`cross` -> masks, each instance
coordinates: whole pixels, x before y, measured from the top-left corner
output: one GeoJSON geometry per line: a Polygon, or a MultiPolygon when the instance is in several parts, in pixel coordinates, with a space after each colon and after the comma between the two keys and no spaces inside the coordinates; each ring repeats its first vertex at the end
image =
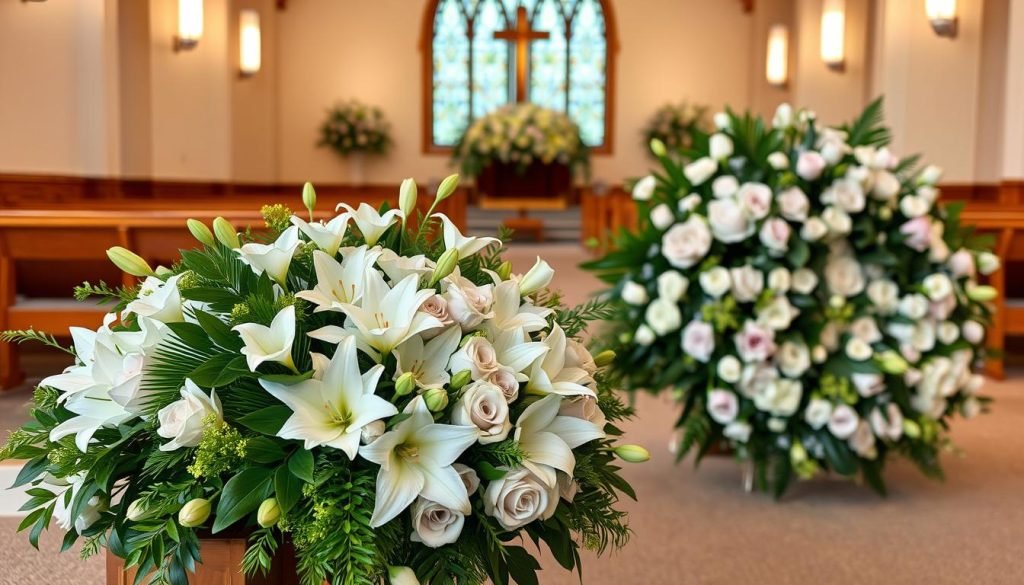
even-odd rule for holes
{"type": "Polygon", "coordinates": [[[526,9],[521,6],[517,8],[516,19],[516,28],[494,32],[494,38],[510,42],[516,44],[516,102],[523,102],[527,101],[527,88],[526,71],[529,43],[538,40],[550,38],[550,33],[531,29],[526,9]]]}

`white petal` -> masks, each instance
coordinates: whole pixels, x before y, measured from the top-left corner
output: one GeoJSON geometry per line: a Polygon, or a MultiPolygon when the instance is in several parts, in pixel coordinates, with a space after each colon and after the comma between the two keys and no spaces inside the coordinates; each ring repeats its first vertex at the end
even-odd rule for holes
{"type": "Polygon", "coordinates": [[[396,517],[412,503],[423,489],[426,480],[422,472],[415,467],[402,463],[392,465],[389,470],[381,469],[378,475],[377,482],[375,506],[371,520],[371,527],[375,528],[381,526],[396,517]]]}
{"type": "Polygon", "coordinates": [[[463,426],[440,424],[429,424],[418,430],[415,435],[415,442],[420,451],[421,460],[428,461],[433,465],[440,467],[450,465],[470,446],[474,444],[479,436],[476,426],[463,426]]]}
{"type": "Polygon", "coordinates": [[[530,461],[549,466],[573,476],[575,458],[569,446],[559,437],[553,433],[547,432],[541,432],[522,436],[520,440],[520,445],[530,461]]]}
{"type": "Polygon", "coordinates": [[[591,441],[604,438],[606,436],[603,430],[593,423],[579,418],[567,416],[557,416],[552,423],[548,426],[546,430],[559,436],[569,447],[574,449],[579,446],[591,441]]]}
{"type": "Polygon", "coordinates": [[[419,466],[426,480],[420,494],[425,498],[453,510],[456,510],[467,515],[472,511],[465,485],[456,470],[451,466],[436,468],[430,465],[419,466]]]}

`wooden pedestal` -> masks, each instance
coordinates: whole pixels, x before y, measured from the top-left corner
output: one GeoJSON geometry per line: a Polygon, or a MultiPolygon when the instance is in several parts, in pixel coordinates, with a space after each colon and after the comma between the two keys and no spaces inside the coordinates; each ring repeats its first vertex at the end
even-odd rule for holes
{"type": "MultiPolygon", "coordinates": [[[[243,556],[247,547],[247,540],[243,538],[231,538],[227,539],[202,539],[201,545],[202,564],[197,565],[195,574],[189,576],[190,585],[299,585],[294,550],[288,543],[282,543],[274,560],[270,573],[265,576],[246,577],[241,570],[243,556]]],[[[106,581],[107,585],[132,585],[135,575],[135,570],[125,570],[121,559],[107,552],[106,581]]]]}
{"type": "Polygon", "coordinates": [[[521,172],[516,165],[502,164],[493,164],[486,167],[476,179],[477,187],[483,198],[500,199],[556,199],[567,201],[572,197],[572,173],[566,165],[556,164],[546,165],[535,161],[521,172]]]}

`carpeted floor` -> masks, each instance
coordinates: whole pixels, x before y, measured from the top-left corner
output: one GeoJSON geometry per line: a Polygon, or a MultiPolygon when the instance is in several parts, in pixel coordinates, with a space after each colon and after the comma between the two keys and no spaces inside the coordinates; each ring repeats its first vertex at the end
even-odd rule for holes
{"type": "MultiPolygon", "coordinates": [[[[625,472],[639,494],[640,502],[625,501],[635,536],[627,549],[599,560],[585,554],[584,582],[588,585],[848,584],[1011,585],[1024,583],[1024,370],[1013,370],[1007,382],[991,382],[985,391],[996,399],[993,413],[971,421],[957,421],[952,437],[964,455],[948,454],[944,459],[948,480],[943,483],[927,480],[904,462],[895,462],[887,472],[891,495],[883,500],[864,487],[826,478],[798,485],[781,501],[742,491],[740,469],[731,459],[709,459],[696,471],[688,461],[676,467],[666,448],[678,409],[664,399],[643,396],[637,401],[638,417],[627,426],[627,441],[647,445],[654,457],[648,464],[629,466],[625,472]]],[[[83,565],[73,553],[58,557],[59,535],[45,537],[41,552],[32,551],[21,535],[14,535],[15,519],[0,520],[0,585],[101,585],[103,564],[97,558],[83,565]]],[[[599,287],[591,277],[572,269],[585,256],[575,247],[537,247],[522,245],[512,251],[517,270],[525,270],[539,253],[558,269],[555,285],[564,290],[569,301],[577,303],[599,287]]],[[[566,573],[545,552],[541,580],[544,585],[572,585],[580,579],[566,573]]],[[[26,395],[3,398],[0,407],[3,414],[26,395]]]]}

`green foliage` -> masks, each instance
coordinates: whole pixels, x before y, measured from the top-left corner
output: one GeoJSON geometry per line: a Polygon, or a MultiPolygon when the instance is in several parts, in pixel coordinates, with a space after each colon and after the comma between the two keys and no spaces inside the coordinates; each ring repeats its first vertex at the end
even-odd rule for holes
{"type": "Polygon", "coordinates": [[[188,472],[197,478],[208,477],[215,477],[235,468],[246,455],[248,440],[235,428],[218,420],[215,415],[211,414],[203,421],[204,429],[203,436],[196,450],[192,464],[188,468],[188,472]]]}
{"type": "Polygon", "coordinates": [[[26,330],[9,330],[0,332],[0,342],[13,343],[20,344],[26,342],[37,342],[47,346],[52,347],[73,355],[75,354],[72,349],[66,348],[59,343],[54,336],[31,329],[26,330]]]}

